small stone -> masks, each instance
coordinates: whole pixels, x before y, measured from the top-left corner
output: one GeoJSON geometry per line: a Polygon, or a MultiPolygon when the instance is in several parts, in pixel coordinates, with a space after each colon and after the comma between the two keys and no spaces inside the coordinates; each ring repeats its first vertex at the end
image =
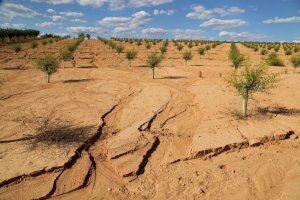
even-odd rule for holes
{"type": "Polygon", "coordinates": [[[225,168],[225,165],[219,165],[218,168],[223,169],[225,168]]]}
{"type": "Polygon", "coordinates": [[[290,139],[294,139],[295,140],[299,138],[299,136],[295,134],[294,134],[290,136],[290,139]]]}
{"type": "Polygon", "coordinates": [[[109,188],[108,187],[108,191],[111,191],[113,189],[109,188]]]}
{"type": "Polygon", "coordinates": [[[252,147],[254,147],[258,146],[262,144],[260,140],[255,138],[254,139],[250,139],[249,141],[249,145],[252,147]]]}

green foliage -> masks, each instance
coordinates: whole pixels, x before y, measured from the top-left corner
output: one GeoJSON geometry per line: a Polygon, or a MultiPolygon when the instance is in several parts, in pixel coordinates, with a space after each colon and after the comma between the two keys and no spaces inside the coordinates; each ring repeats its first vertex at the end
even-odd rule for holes
{"type": "Polygon", "coordinates": [[[49,42],[45,39],[41,41],[43,46],[47,45],[48,43],[49,42]]]}
{"type": "Polygon", "coordinates": [[[204,55],[205,53],[205,48],[201,47],[199,49],[198,47],[198,52],[200,55],[204,55]]]}
{"type": "Polygon", "coordinates": [[[291,57],[291,63],[293,64],[294,68],[296,68],[300,67],[300,52],[299,52],[295,54],[291,57]]]}
{"type": "Polygon", "coordinates": [[[285,55],[291,55],[292,53],[293,52],[289,49],[288,48],[285,52],[285,55]]]}
{"type": "Polygon", "coordinates": [[[46,55],[42,57],[37,60],[37,66],[39,69],[47,74],[47,82],[50,83],[50,76],[57,71],[58,66],[58,62],[53,55],[49,54],[46,55]]]}
{"type": "Polygon", "coordinates": [[[149,49],[147,50],[151,49],[152,45],[150,43],[146,43],[146,49],[149,49]]]}
{"type": "Polygon", "coordinates": [[[160,47],[160,51],[163,56],[167,51],[167,46],[163,45],[164,46],[160,47]]]}
{"type": "Polygon", "coordinates": [[[39,44],[35,41],[32,41],[30,45],[32,49],[35,49],[38,45],[39,44]]]}
{"type": "Polygon", "coordinates": [[[233,65],[234,69],[236,69],[240,66],[242,65],[245,60],[244,56],[240,53],[235,44],[236,43],[231,43],[231,48],[229,54],[229,59],[230,59],[232,63],[232,67],[233,65]]]}
{"type": "Polygon", "coordinates": [[[179,44],[177,46],[178,51],[181,51],[183,49],[183,45],[179,44]]]}
{"type": "Polygon", "coordinates": [[[134,50],[129,50],[127,51],[126,52],[126,57],[129,62],[131,68],[131,61],[135,59],[137,56],[137,52],[134,50]]]}
{"type": "Polygon", "coordinates": [[[146,61],[148,67],[152,68],[153,75],[153,79],[155,78],[154,73],[155,68],[158,67],[162,60],[163,59],[162,56],[161,56],[156,53],[151,53],[148,57],[146,61]]]}
{"type": "Polygon", "coordinates": [[[22,47],[21,44],[16,44],[14,45],[13,45],[12,49],[17,53],[21,51],[22,47]]]}
{"type": "Polygon", "coordinates": [[[72,55],[72,53],[67,49],[65,49],[61,51],[60,55],[63,61],[67,61],[71,59],[72,55]]]}
{"type": "Polygon", "coordinates": [[[265,49],[261,49],[260,54],[262,55],[266,55],[267,54],[267,50],[265,49]]]}
{"type": "Polygon", "coordinates": [[[247,106],[248,98],[253,94],[256,92],[263,92],[267,93],[271,88],[275,87],[275,86],[278,81],[277,75],[269,73],[268,74],[268,69],[266,65],[260,64],[262,65],[251,67],[252,66],[247,66],[243,69],[241,73],[239,75],[236,71],[232,72],[230,76],[227,81],[230,86],[234,87],[237,91],[243,98],[243,117],[247,117],[247,106]]]}
{"type": "Polygon", "coordinates": [[[117,45],[116,45],[115,49],[119,56],[120,58],[120,54],[124,51],[124,46],[121,44],[117,45]]]}
{"type": "Polygon", "coordinates": [[[206,45],[206,47],[205,47],[207,51],[211,49],[211,46],[210,45],[206,45]]]}
{"type": "Polygon", "coordinates": [[[67,48],[70,52],[74,52],[76,50],[77,46],[74,44],[72,44],[67,47],[67,48]]]}
{"type": "Polygon", "coordinates": [[[52,44],[53,43],[53,39],[49,39],[49,44],[52,44]]]}
{"type": "Polygon", "coordinates": [[[271,66],[284,66],[284,64],[282,60],[281,60],[275,52],[274,52],[270,54],[267,59],[267,63],[271,66]]]}
{"type": "Polygon", "coordinates": [[[0,36],[1,40],[3,38],[7,38],[5,37],[9,38],[18,37],[18,38],[22,36],[25,37],[36,37],[38,36],[40,32],[38,30],[28,29],[24,30],[16,29],[4,29],[0,28],[0,36]]]}
{"type": "Polygon", "coordinates": [[[191,48],[193,47],[193,43],[191,41],[188,45],[188,48],[192,49],[191,48]]]}
{"type": "Polygon", "coordinates": [[[193,55],[192,55],[191,51],[185,51],[182,55],[182,57],[185,61],[187,66],[187,62],[192,59],[193,55]]]}

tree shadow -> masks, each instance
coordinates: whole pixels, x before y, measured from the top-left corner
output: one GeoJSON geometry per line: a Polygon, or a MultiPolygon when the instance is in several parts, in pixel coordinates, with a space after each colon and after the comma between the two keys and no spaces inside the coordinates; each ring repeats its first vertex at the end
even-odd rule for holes
{"type": "Polygon", "coordinates": [[[72,124],[71,122],[54,116],[53,112],[50,113],[41,117],[37,117],[34,114],[29,117],[23,117],[16,120],[21,123],[21,131],[26,129],[32,131],[34,134],[27,134],[21,138],[9,140],[4,140],[0,141],[0,144],[4,144],[16,142],[22,142],[27,145],[29,150],[33,150],[37,148],[45,149],[53,146],[60,148],[68,148],[80,145],[81,144],[88,140],[91,135],[90,133],[98,128],[95,126],[80,126],[72,124]]]}
{"type": "Polygon", "coordinates": [[[84,82],[88,82],[94,80],[92,79],[72,79],[68,80],[62,82],[64,83],[73,83],[84,82]]]}
{"type": "Polygon", "coordinates": [[[158,79],[185,79],[188,77],[184,76],[167,76],[163,77],[158,79]]]}
{"type": "Polygon", "coordinates": [[[289,109],[285,107],[277,106],[275,107],[266,107],[262,108],[262,107],[257,108],[257,112],[262,115],[282,115],[289,116],[300,115],[300,109],[289,109]]]}
{"type": "Polygon", "coordinates": [[[200,67],[198,66],[203,66],[205,65],[197,64],[195,64],[193,65],[190,66],[200,67]]]}
{"type": "Polygon", "coordinates": [[[26,69],[20,66],[21,67],[18,66],[16,67],[1,67],[0,69],[3,70],[26,70],[26,69]]]}

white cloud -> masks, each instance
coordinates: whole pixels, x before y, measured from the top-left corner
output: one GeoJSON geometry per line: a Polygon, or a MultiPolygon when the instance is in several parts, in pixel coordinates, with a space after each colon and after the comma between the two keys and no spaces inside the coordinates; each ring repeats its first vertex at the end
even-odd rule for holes
{"type": "Polygon", "coordinates": [[[63,17],[58,15],[55,15],[51,17],[53,19],[51,20],[55,22],[60,21],[64,19],[63,17]]]}
{"type": "Polygon", "coordinates": [[[238,19],[224,20],[220,19],[213,18],[209,20],[204,22],[199,26],[202,27],[208,27],[210,26],[217,30],[220,30],[230,28],[239,27],[247,25],[247,22],[240,19],[238,19]]]}
{"type": "Polygon", "coordinates": [[[100,25],[107,26],[115,27],[116,26],[122,26],[127,25],[131,22],[132,18],[130,17],[106,17],[104,18],[98,22],[100,25]]]}
{"type": "Polygon", "coordinates": [[[300,21],[300,17],[292,16],[294,17],[285,18],[281,18],[275,17],[277,18],[270,19],[263,21],[263,23],[268,24],[270,24],[275,23],[273,24],[282,23],[299,23],[300,21]]]}
{"type": "Polygon", "coordinates": [[[125,33],[130,33],[131,35],[135,33],[136,29],[140,27],[144,27],[151,19],[150,16],[152,16],[148,13],[144,11],[134,13],[131,17],[106,17],[99,21],[98,20],[98,24],[104,26],[108,27],[112,27],[114,28],[113,31],[114,37],[116,34],[125,33]]]}
{"type": "Polygon", "coordinates": [[[67,27],[66,31],[67,30],[70,33],[74,34],[85,33],[94,34],[92,33],[97,34],[105,32],[102,30],[104,29],[102,29],[98,27],[82,26],[79,26],[75,27],[67,27]]]}
{"type": "Polygon", "coordinates": [[[162,28],[145,28],[147,29],[143,29],[142,32],[143,34],[148,35],[163,35],[167,34],[167,30],[166,30],[162,28]]]}
{"type": "Polygon", "coordinates": [[[32,18],[37,16],[40,14],[35,11],[20,4],[8,3],[3,3],[0,7],[0,18],[5,19],[11,19],[15,17],[19,17],[32,18]]]}
{"type": "Polygon", "coordinates": [[[78,19],[72,19],[71,22],[75,22],[86,23],[87,21],[88,20],[78,19]]]}
{"type": "Polygon", "coordinates": [[[65,16],[68,17],[82,17],[83,15],[83,13],[81,12],[73,12],[70,11],[66,12],[60,12],[60,14],[65,16]]]}
{"type": "Polygon", "coordinates": [[[104,5],[105,4],[107,4],[111,10],[122,10],[122,9],[130,7],[131,8],[137,8],[144,7],[155,6],[163,4],[172,2],[174,0],[77,0],[77,1],[80,5],[87,6],[100,7],[104,5]]]}
{"type": "Polygon", "coordinates": [[[204,33],[205,32],[199,29],[195,30],[189,29],[176,29],[172,31],[173,37],[176,39],[204,39],[205,37],[203,35],[204,33]]]}
{"type": "Polygon", "coordinates": [[[238,7],[233,6],[228,9],[220,8],[207,9],[203,6],[201,5],[197,5],[199,6],[193,6],[192,9],[193,11],[187,14],[186,17],[194,19],[208,19],[212,18],[216,15],[222,16],[222,17],[230,15],[234,15],[239,14],[244,12],[246,11],[238,7]]]}
{"type": "Polygon", "coordinates": [[[31,0],[31,2],[42,3],[47,3],[56,5],[63,4],[68,4],[73,2],[73,0],[31,0]]]}
{"type": "Polygon", "coordinates": [[[56,11],[52,9],[48,9],[47,12],[51,14],[57,13],[56,12],[56,11]]]}
{"type": "Polygon", "coordinates": [[[242,39],[261,39],[267,37],[266,35],[260,34],[254,34],[246,32],[243,32],[239,33],[233,32],[221,31],[219,34],[220,37],[225,37],[233,40],[242,39]]]}
{"type": "Polygon", "coordinates": [[[154,15],[166,15],[170,16],[174,14],[174,10],[159,10],[155,9],[153,12],[154,15]]]}
{"type": "Polygon", "coordinates": [[[44,22],[40,23],[36,23],[35,25],[41,27],[47,27],[55,25],[55,23],[51,22],[44,22]]]}
{"type": "Polygon", "coordinates": [[[2,23],[0,26],[2,28],[23,28],[26,26],[24,24],[20,23],[12,23],[4,22],[6,23],[2,23]]]}

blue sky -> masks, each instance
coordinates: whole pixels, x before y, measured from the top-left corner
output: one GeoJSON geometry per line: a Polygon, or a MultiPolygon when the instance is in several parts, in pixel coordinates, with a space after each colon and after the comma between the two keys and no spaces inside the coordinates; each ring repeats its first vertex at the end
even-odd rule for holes
{"type": "Polygon", "coordinates": [[[0,0],[0,26],[12,28],[31,28],[40,30],[43,33],[49,33],[74,36],[81,32],[89,33],[94,37],[98,36],[107,37],[136,37],[159,38],[174,38],[228,40],[284,41],[300,41],[300,0],[197,0],[87,0],[0,0]]]}

